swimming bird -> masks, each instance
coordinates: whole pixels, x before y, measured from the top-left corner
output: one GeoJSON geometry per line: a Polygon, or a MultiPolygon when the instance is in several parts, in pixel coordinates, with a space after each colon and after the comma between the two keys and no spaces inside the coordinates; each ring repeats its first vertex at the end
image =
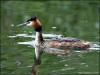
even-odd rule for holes
{"type": "MultiPolygon", "coordinates": [[[[48,53],[55,54],[66,54],[70,52],[72,50],[85,50],[89,48],[90,47],[89,42],[82,40],[74,38],[67,37],[65,38],[57,38],[45,40],[42,35],[42,24],[39,19],[35,16],[29,19],[24,23],[19,25],[20,26],[25,26],[23,25],[30,26],[35,30],[36,34],[34,43],[35,51],[35,58],[34,59],[35,63],[33,64],[38,65],[42,64],[41,63],[41,56],[43,52],[43,51],[48,53]]],[[[33,69],[33,75],[36,75],[35,71],[33,69]]]]}

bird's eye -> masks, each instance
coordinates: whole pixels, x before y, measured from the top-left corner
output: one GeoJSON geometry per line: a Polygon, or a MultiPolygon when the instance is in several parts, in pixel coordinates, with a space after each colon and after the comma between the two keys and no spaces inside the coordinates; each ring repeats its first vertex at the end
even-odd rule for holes
{"type": "Polygon", "coordinates": [[[26,22],[29,23],[30,23],[30,21],[26,22]]]}
{"type": "Polygon", "coordinates": [[[30,21],[27,21],[26,24],[30,24],[30,21]]]}
{"type": "Polygon", "coordinates": [[[30,22],[29,20],[27,23],[27,26],[31,26],[32,24],[31,20],[30,22]]]}

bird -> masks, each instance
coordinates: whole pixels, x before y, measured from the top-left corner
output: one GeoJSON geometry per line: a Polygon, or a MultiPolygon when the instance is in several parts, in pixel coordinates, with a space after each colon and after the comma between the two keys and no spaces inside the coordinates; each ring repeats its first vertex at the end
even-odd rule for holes
{"type": "MultiPolygon", "coordinates": [[[[65,37],[67,38],[56,38],[45,40],[43,37],[42,32],[43,28],[42,30],[42,24],[38,17],[36,16],[32,16],[32,17],[23,23],[18,26],[29,26],[33,28],[35,30],[36,34],[34,43],[35,51],[34,63],[35,67],[36,65],[40,65],[41,63],[41,57],[44,51],[48,53],[55,54],[66,54],[70,52],[72,50],[86,50],[90,47],[89,42],[75,38],[65,37]]],[[[34,68],[34,66],[33,67],[33,72],[32,70],[33,74],[34,75],[36,75],[34,68]]]]}

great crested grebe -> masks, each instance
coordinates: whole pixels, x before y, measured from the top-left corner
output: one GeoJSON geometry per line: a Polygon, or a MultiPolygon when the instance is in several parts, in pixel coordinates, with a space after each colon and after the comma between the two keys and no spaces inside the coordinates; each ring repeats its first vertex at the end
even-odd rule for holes
{"type": "MultiPolygon", "coordinates": [[[[48,49],[50,49],[48,48],[53,49],[51,48],[56,49],[59,51],[63,51],[63,54],[67,54],[70,50],[74,49],[75,51],[75,49],[80,50],[85,50],[89,48],[90,47],[89,42],[86,42],[86,41],[73,38],[68,38],[58,39],[44,40],[42,34],[42,26],[40,21],[36,16],[34,17],[33,17],[29,19],[24,23],[19,25],[20,26],[24,25],[28,26],[32,26],[36,32],[35,43],[34,42],[35,50],[35,57],[34,62],[35,60],[35,65],[40,65],[41,63],[41,56],[43,52],[44,48],[48,49]]],[[[33,75],[36,75],[35,71],[33,69],[32,73],[33,71],[33,75]]],[[[52,51],[51,53],[53,54],[52,51]]],[[[54,53],[56,53],[55,51],[54,53]]],[[[58,53],[59,55],[59,52],[58,53]]]]}

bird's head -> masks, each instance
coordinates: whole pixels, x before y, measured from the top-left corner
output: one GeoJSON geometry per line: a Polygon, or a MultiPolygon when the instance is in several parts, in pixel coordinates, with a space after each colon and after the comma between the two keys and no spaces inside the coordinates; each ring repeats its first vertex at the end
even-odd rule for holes
{"type": "Polygon", "coordinates": [[[24,23],[19,25],[20,26],[24,26],[24,25],[33,27],[35,30],[35,31],[39,31],[37,32],[42,31],[42,28],[41,23],[37,17],[35,16],[33,17],[32,17],[29,19],[24,23]]]}

